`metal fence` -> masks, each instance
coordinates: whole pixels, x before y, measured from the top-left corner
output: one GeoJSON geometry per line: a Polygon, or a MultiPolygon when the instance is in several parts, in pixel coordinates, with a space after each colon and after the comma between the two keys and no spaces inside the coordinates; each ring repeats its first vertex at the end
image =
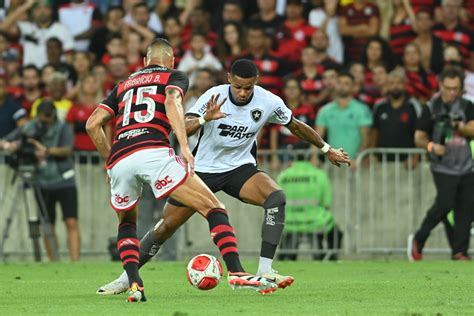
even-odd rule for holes
{"type": "MultiPolygon", "coordinates": [[[[321,168],[326,171],[332,183],[334,197],[332,210],[338,225],[344,233],[341,253],[346,256],[389,254],[400,254],[405,252],[407,236],[417,228],[431,203],[435,194],[428,163],[425,158],[425,151],[417,149],[390,149],[378,148],[365,151],[358,158],[355,168],[329,166],[327,162],[321,164],[321,168]],[[419,162],[415,165],[409,162],[413,156],[419,156],[419,162]]],[[[93,256],[106,257],[108,252],[109,239],[116,234],[116,217],[109,204],[109,190],[105,180],[105,172],[96,152],[75,152],[75,165],[79,196],[79,214],[81,234],[81,256],[93,256]]],[[[31,258],[32,248],[28,235],[28,215],[24,210],[23,201],[13,200],[14,186],[11,182],[12,172],[4,162],[4,157],[0,155],[0,232],[4,232],[6,221],[12,206],[17,206],[13,214],[10,232],[4,248],[5,256],[21,259],[31,258]]],[[[231,223],[236,229],[240,250],[244,256],[249,255],[255,256],[259,253],[261,240],[260,233],[264,214],[262,208],[248,205],[219,192],[218,197],[223,201],[230,213],[231,223]]],[[[207,224],[199,215],[194,215],[178,233],[175,242],[178,258],[185,258],[199,252],[216,253],[215,247],[210,240],[207,224]]],[[[326,244],[321,250],[317,247],[320,237],[316,233],[303,236],[293,236],[299,243],[287,243],[278,250],[280,255],[297,255],[301,258],[311,259],[315,256],[327,258],[340,251],[328,249],[326,244]]],[[[260,168],[266,171],[275,178],[279,173],[299,151],[283,150],[277,152],[261,151],[258,158],[260,168]],[[282,161],[277,169],[271,162],[275,154],[282,161]]],[[[428,241],[425,253],[446,253],[448,249],[447,242],[441,227],[437,227],[428,241]]],[[[67,254],[65,229],[58,219],[56,225],[61,255],[67,254]]],[[[31,193],[27,197],[31,205],[36,206],[31,193]]],[[[148,220],[151,227],[153,220],[148,220]]]]}

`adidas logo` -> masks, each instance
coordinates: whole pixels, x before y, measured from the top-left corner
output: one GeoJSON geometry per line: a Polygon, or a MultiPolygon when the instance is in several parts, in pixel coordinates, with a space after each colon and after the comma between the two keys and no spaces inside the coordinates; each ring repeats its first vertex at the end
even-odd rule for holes
{"type": "Polygon", "coordinates": [[[120,248],[124,246],[131,245],[135,245],[135,242],[133,240],[129,239],[127,239],[123,240],[119,245],[119,249],[120,248]]]}

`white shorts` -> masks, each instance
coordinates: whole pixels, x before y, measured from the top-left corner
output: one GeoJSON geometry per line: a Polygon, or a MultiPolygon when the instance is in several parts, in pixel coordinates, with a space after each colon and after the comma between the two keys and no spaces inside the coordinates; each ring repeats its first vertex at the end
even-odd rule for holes
{"type": "Polygon", "coordinates": [[[108,172],[110,178],[111,194],[111,205],[117,211],[126,211],[132,209],[137,203],[140,198],[143,184],[147,184],[151,186],[156,199],[162,198],[169,194],[186,180],[188,173],[184,163],[179,156],[176,156],[172,148],[153,148],[138,151],[122,159],[111,168],[108,172]]]}

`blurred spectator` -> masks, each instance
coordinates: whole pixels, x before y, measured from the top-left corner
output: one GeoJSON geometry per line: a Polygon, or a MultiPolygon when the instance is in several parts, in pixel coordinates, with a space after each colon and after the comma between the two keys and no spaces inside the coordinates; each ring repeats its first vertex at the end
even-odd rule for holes
{"type": "MultiPolygon", "coordinates": [[[[82,151],[95,151],[96,147],[91,140],[86,131],[85,126],[87,120],[94,111],[103,98],[103,94],[100,86],[96,82],[94,77],[90,74],[85,77],[79,84],[79,89],[78,98],[69,111],[66,117],[66,122],[68,122],[74,132],[74,149],[82,151]]],[[[110,129],[110,124],[106,126],[110,129]]]]}
{"type": "MultiPolygon", "coordinates": [[[[310,25],[315,27],[327,37],[326,42],[326,46],[327,54],[336,61],[341,64],[344,60],[344,50],[338,24],[338,20],[336,14],[338,4],[338,0],[312,0],[313,9],[310,11],[308,21],[310,25]]],[[[317,40],[312,39],[312,45],[316,47],[317,40]]]]}
{"type": "MultiPolygon", "coordinates": [[[[381,98],[381,94],[383,89],[383,79],[380,86],[376,85],[372,82],[367,82],[366,78],[366,74],[365,67],[361,62],[354,62],[350,64],[349,71],[354,79],[353,92],[353,96],[358,100],[363,103],[372,108],[375,103],[381,98]]],[[[381,64],[374,68],[374,71],[377,71],[379,75],[383,77],[384,73],[387,71],[385,65],[381,64]]]]}
{"type": "MultiPolygon", "coordinates": [[[[301,87],[297,79],[290,77],[284,80],[284,86],[283,91],[285,104],[291,109],[293,117],[311,126],[314,126],[316,114],[314,107],[312,105],[304,103],[303,95],[301,87]]],[[[290,151],[294,148],[296,144],[300,142],[299,138],[292,134],[290,130],[284,126],[280,125],[274,125],[270,131],[270,149],[274,152],[278,149],[286,149],[290,151]]],[[[275,153],[272,157],[272,170],[278,170],[280,165],[279,163],[278,156],[275,153]]],[[[290,158],[287,155],[279,157],[284,163],[288,162],[290,158]]],[[[309,144],[305,143],[301,148],[309,148],[309,144]]]]}
{"type": "Polygon", "coordinates": [[[184,53],[184,47],[182,37],[183,28],[178,17],[174,16],[170,16],[165,19],[164,24],[164,34],[166,38],[169,42],[173,48],[174,55],[175,59],[175,68],[179,66],[180,59],[181,59],[184,53]]]}
{"type": "Polygon", "coordinates": [[[368,39],[367,45],[363,48],[362,54],[360,60],[364,66],[365,70],[365,84],[369,84],[372,83],[373,71],[376,66],[384,65],[389,71],[392,69],[392,64],[393,60],[392,53],[390,47],[386,41],[379,36],[375,36],[368,39]]]}
{"type": "Polygon", "coordinates": [[[278,49],[277,54],[281,57],[286,59],[291,62],[296,63],[300,61],[302,49],[309,44],[311,36],[315,30],[315,28],[309,25],[303,16],[303,6],[300,0],[287,0],[286,13],[286,18],[282,28],[278,30],[275,36],[278,43],[278,49]]]}
{"type": "Polygon", "coordinates": [[[386,91],[386,83],[388,70],[384,64],[379,64],[373,68],[372,81],[369,83],[366,82],[359,90],[355,96],[358,100],[367,105],[371,108],[376,104],[382,100],[386,91]]]}
{"type": "Polygon", "coordinates": [[[38,117],[30,121],[7,136],[6,141],[0,147],[9,152],[15,152],[18,148],[18,141],[22,135],[36,135],[28,140],[35,146],[35,154],[38,161],[36,176],[36,183],[39,188],[39,193],[35,191],[39,209],[53,228],[53,241],[45,237],[45,244],[50,260],[59,260],[53,256],[52,250],[57,244],[57,239],[54,228],[56,216],[56,204],[60,203],[67,234],[67,242],[71,261],[79,261],[80,249],[80,236],[78,220],[78,199],[74,168],[72,157],[73,151],[73,134],[69,126],[57,119],[55,107],[50,101],[44,101],[38,107],[38,117]]]}
{"type": "Polygon", "coordinates": [[[229,69],[232,61],[242,54],[245,49],[247,48],[247,44],[246,40],[247,38],[242,25],[236,22],[230,21],[224,23],[222,35],[218,38],[217,45],[217,53],[219,59],[226,69],[229,69]]]}
{"type": "Polygon", "coordinates": [[[102,56],[101,60],[99,61],[107,66],[111,58],[121,55],[123,56],[125,52],[124,49],[124,42],[121,34],[117,33],[112,33],[105,39],[106,43],[106,51],[102,56]]]}
{"type": "Polygon", "coordinates": [[[335,94],[335,89],[337,84],[338,68],[331,67],[327,67],[324,71],[322,75],[322,79],[324,91],[323,93],[327,96],[325,102],[322,104],[326,104],[333,101],[333,97],[335,94]]]}
{"type": "Polygon", "coordinates": [[[39,70],[36,66],[32,65],[28,65],[22,68],[22,88],[18,94],[17,99],[20,103],[22,107],[27,111],[29,117],[33,103],[39,98],[43,96],[43,92],[40,87],[41,79],[39,70]]]}
{"type": "Polygon", "coordinates": [[[42,87],[46,88],[46,86],[50,79],[53,74],[54,72],[55,74],[55,69],[52,65],[46,64],[41,70],[41,81],[42,87]]]}
{"type": "Polygon", "coordinates": [[[108,82],[108,71],[106,67],[102,64],[97,64],[92,67],[92,73],[95,79],[97,84],[101,87],[104,94],[105,95],[113,89],[112,85],[109,90],[107,86],[108,82]]]}
{"type": "Polygon", "coordinates": [[[279,260],[287,259],[292,260],[298,259],[296,254],[286,254],[284,250],[297,250],[304,237],[309,241],[311,249],[317,248],[320,252],[312,257],[316,260],[323,260],[327,255],[329,260],[337,260],[338,256],[337,252],[331,252],[341,250],[343,234],[336,224],[334,217],[330,210],[332,206],[332,190],[330,180],[323,170],[317,168],[311,163],[305,160],[304,154],[295,154],[296,158],[292,165],[280,173],[277,179],[278,183],[285,192],[287,197],[285,227],[280,246],[280,251],[279,260]],[[324,247],[324,241],[327,241],[327,247],[324,247]],[[326,253],[327,249],[331,253],[326,253]]]}
{"type": "Polygon", "coordinates": [[[47,60],[47,64],[51,65],[56,69],[54,70],[64,74],[72,84],[76,79],[76,75],[73,67],[69,64],[62,61],[63,50],[63,46],[61,41],[56,37],[50,37],[46,42],[47,60]]]}
{"type": "Polygon", "coordinates": [[[88,0],[71,0],[70,3],[61,6],[58,11],[59,22],[66,26],[69,31],[74,38],[74,49],[78,51],[87,51],[89,47],[91,37],[95,31],[102,23],[102,17],[100,11],[88,0]]]}
{"type": "Polygon", "coordinates": [[[452,260],[470,261],[470,257],[468,253],[472,218],[472,211],[474,207],[474,196],[471,191],[474,185],[473,156],[470,143],[473,135],[472,128],[474,121],[474,105],[462,97],[463,72],[460,68],[451,66],[444,68],[440,76],[440,95],[432,99],[428,105],[424,107],[416,126],[415,143],[418,147],[425,149],[429,152],[430,163],[437,194],[433,205],[427,212],[415,235],[408,236],[408,255],[411,260],[422,260],[424,246],[432,230],[442,221],[446,224],[448,213],[454,209],[454,229],[449,225],[444,225],[452,251],[452,260]]]}
{"type": "Polygon", "coordinates": [[[226,0],[223,6],[222,15],[222,20],[224,24],[227,22],[231,22],[242,23],[244,20],[244,15],[241,2],[237,0],[226,0]]]}
{"type": "Polygon", "coordinates": [[[6,70],[6,66],[5,65],[8,61],[17,60],[19,59],[20,49],[19,47],[14,47],[10,42],[9,36],[6,32],[0,31],[0,70],[1,74],[5,74],[6,70]]]}
{"type": "MultiPolygon", "coordinates": [[[[340,64],[337,58],[329,53],[330,48],[329,47],[329,38],[326,32],[320,29],[312,33],[311,40],[311,46],[315,47],[316,53],[316,60],[317,64],[323,67],[324,69],[330,67],[338,67],[340,64]]],[[[341,57],[342,55],[342,47],[341,49],[341,57]]]]}
{"type": "Polygon", "coordinates": [[[421,64],[421,53],[419,48],[415,43],[410,43],[404,48],[403,64],[405,71],[406,80],[405,83],[408,94],[416,98],[421,102],[425,102],[431,98],[437,88],[437,80],[436,75],[425,70],[421,64]]]}
{"type": "Polygon", "coordinates": [[[59,121],[64,122],[66,116],[68,112],[72,106],[72,101],[65,98],[66,90],[67,77],[63,74],[59,72],[54,72],[50,77],[46,83],[46,90],[48,97],[38,99],[33,103],[31,111],[31,117],[34,118],[37,116],[37,110],[39,105],[46,101],[51,101],[55,107],[56,116],[59,121]]]}
{"type": "Polygon", "coordinates": [[[110,77],[109,76],[110,85],[113,86],[117,84],[121,81],[124,80],[130,75],[126,58],[122,55],[118,55],[110,59],[108,66],[108,69],[110,77]]]}
{"type": "Polygon", "coordinates": [[[336,90],[335,100],[321,108],[316,119],[316,130],[322,137],[326,136],[330,144],[336,148],[344,148],[352,160],[356,159],[358,153],[368,147],[368,135],[369,129],[372,124],[372,116],[368,107],[364,104],[354,99],[352,95],[354,90],[354,77],[350,74],[346,73],[342,73],[338,75],[336,90]]]}
{"type": "Polygon", "coordinates": [[[154,12],[150,12],[149,8],[146,2],[139,0],[124,0],[124,7],[126,14],[124,20],[128,25],[137,24],[142,27],[147,28],[153,32],[157,34],[163,34],[163,28],[162,23],[159,16],[154,12]]]}
{"type": "Polygon", "coordinates": [[[311,46],[308,46],[302,50],[301,59],[302,68],[296,71],[294,75],[298,81],[302,90],[303,98],[304,102],[312,106],[315,110],[324,104],[323,102],[327,99],[327,95],[323,93],[324,89],[322,78],[322,72],[324,68],[317,64],[316,55],[317,54],[315,48],[311,46]]]}
{"type": "Polygon", "coordinates": [[[415,28],[417,36],[413,42],[420,48],[422,65],[425,70],[429,70],[437,74],[441,72],[442,66],[442,57],[443,41],[438,37],[433,34],[433,19],[432,14],[429,10],[421,9],[416,14],[416,28],[415,28]]]}
{"type": "MultiPolygon", "coordinates": [[[[415,148],[414,137],[417,119],[421,114],[422,108],[421,104],[406,93],[405,84],[405,77],[401,68],[393,71],[388,75],[387,90],[387,100],[377,104],[374,109],[374,123],[372,131],[372,141],[374,147],[393,148],[415,148]]],[[[396,161],[396,155],[387,155],[387,161],[396,161]]],[[[398,160],[403,161],[407,159],[407,155],[400,155],[398,160]]],[[[412,158],[412,166],[415,166],[417,158],[412,158]]]]}
{"type": "Polygon", "coordinates": [[[284,22],[284,17],[277,14],[276,9],[276,0],[257,0],[258,9],[258,13],[251,17],[250,21],[253,23],[256,23],[261,26],[266,34],[270,36],[274,36],[276,34],[277,30],[281,28],[284,22]]]}
{"type": "Polygon", "coordinates": [[[462,6],[462,0],[442,0],[442,22],[434,25],[433,30],[435,35],[439,37],[444,41],[450,44],[456,45],[460,50],[463,56],[465,64],[472,71],[474,71],[474,36],[471,30],[461,24],[459,17],[459,13],[462,6]]]}
{"type": "Polygon", "coordinates": [[[28,1],[14,11],[10,13],[0,26],[0,30],[8,32],[11,36],[20,37],[20,42],[23,46],[23,65],[35,64],[38,67],[43,67],[47,62],[46,42],[49,38],[56,37],[62,42],[64,51],[68,52],[72,50],[74,46],[73,38],[68,29],[63,24],[53,21],[53,14],[51,6],[44,0],[39,1],[28,1]],[[31,21],[19,21],[19,18],[32,8],[31,21]]]}
{"type": "Polygon", "coordinates": [[[74,69],[76,76],[77,81],[83,80],[90,72],[91,70],[92,63],[90,54],[85,52],[76,52],[73,57],[72,61],[72,65],[74,69]]]}
{"type": "MultiPolygon", "coordinates": [[[[196,69],[196,79],[194,85],[190,87],[184,98],[184,112],[186,112],[194,106],[200,96],[206,91],[217,84],[216,79],[216,75],[211,69],[207,68],[196,69]]],[[[189,146],[191,149],[195,148],[199,138],[199,133],[196,133],[188,138],[189,146]]]]}
{"type": "Polygon", "coordinates": [[[343,41],[345,50],[345,61],[350,61],[357,60],[361,55],[362,48],[367,44],[367,39],[378,34],[380,26],[380,21],[379,10],[377,6],[367,0],[355,0],[352,4],[342,7],[339,17],[339,29],[340,33],[343,37],[343,41]]]}
{"type": "MultiPolygon", "coordinates": [[[[464,65],[462,56],[458,48],[458,47],[451,45],[447,45],[444,49],[443,53],[444,57],[444,63],[445,67],[452,66],[456,66],[462,69],[464,65]]],[[[464,72],[464,93],[463,97],[473,102],[474,102],[474,73],[466,69],[464,72]]]]}
{"type": "Polygon", "coordinates": [[[20,103],[15,100],[7,94],[7,86],[6,79],[0,75],[0,139],[4,137],[14,130],[18,127],[24,125],[27,121],[27,114],[26,110],[22,108],[20,103]]]}
{"type": "Polygon", "coordinates": [[[243,54],[240,58],[251,59],[255,64],[259,71],[259,85],[277,95],[281,95],[281,91],[282,85],[281,78],[288,74],[291,70],[285,61],[274,54],[270,51],[269,46],[270,42],[267,34],[265,33],[263,28],[253,24],[248,30],[247,37],[248,45],[248,53],[243,54]]]}
{"type": "Polygon", "coordinates": [[[215,49],[217,42],[218,34],[211,30],[209,12],[205,11],[202,7],[197,7],[189,14],[189,22],[184,29],[182,35],[185,49],[189,49],[189,46],[191,39],[193,33],[201,33],[206,35],[206,41],[207,45],[206,50],[215,49]]]}
{"type": "Polygon", "coordinates": [[[189,85],[194,85],[196,78],[196,70],[200,68],[209,68],[215,71],[219,71],[222,70],[222,66],[218,59],[210,52],[206,52],[206,35],[203,33],[193,33],[190,44],[191,48],[187,50],[180,62],[180,63],[177,69],[183,71],[188,75],[189,79],[189,85]]]}
{"type": "Polygon", "coordinates": [[[111,34],[116,33],[120,34],[124,25],[123,21],[124,15],[124,9],[120,6],[110,6],[107,11],[105,17],[104,22],[104,26],[98,28],[93,34],[90,43],[89,50],[94,53],[97,61],[101,60],[106,51],[106,43],[105,39],[110,38],[111,34]]]}
{"type": "Polygon", "coordinates": [[[392,0],[392,14],[389,32],[390,44],[393,54],[397,57],[397,61],[400,62],[403,54],[403,50],[406,44],[407,44],[414,40],[416,36],[414,32],[413,27],[415,24],[415,14],[409,0],[392,0]]]}

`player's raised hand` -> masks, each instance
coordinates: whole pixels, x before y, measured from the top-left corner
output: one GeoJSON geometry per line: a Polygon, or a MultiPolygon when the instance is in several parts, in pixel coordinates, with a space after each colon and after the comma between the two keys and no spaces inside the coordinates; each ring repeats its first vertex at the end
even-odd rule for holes
{"type": "Polygon", "coordinates": [[[336,149],[330,148],[326,155],[330,162],[334,165],[339,167],[342,164],[347,163],[350,167],[351,161],[347,152],[345,152],[342,148],[336,149]]]}
{"type": "Polygon", "coordinates": [[[228,114],[221,112],[221,108],[226,101],[227,97],[225,98],[221,101],[219,101],[220,94],[216,94],[218,95],[212,95],[210,100],[207,103],[207,107],[206,112],[204,115],[204,119],[207,121],[220,119],[226,117],[228,114]]]}
{"type": "Polygon", "coordinates": [[[188,164],[189,168],[190,175],[193,176],[194,174],[195,162],[194,157],[191,152],[188,146],[184,147],[181,147],[181,154],[185,163],[188,164]]]}

